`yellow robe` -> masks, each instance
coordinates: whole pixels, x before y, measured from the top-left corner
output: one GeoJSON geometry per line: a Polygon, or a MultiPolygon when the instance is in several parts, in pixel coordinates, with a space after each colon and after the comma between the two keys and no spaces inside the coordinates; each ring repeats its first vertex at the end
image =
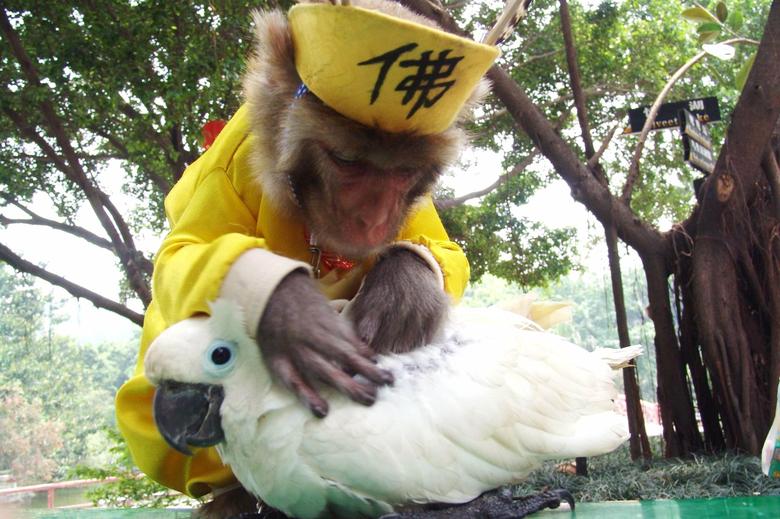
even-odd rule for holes
{"type": "MultiPolygon", "coordinates": [[[[208,302],[217,299],[223,281],[233,265],[242,254],[257,248],[268,250],[280,256],[308,263],[310,259],[302,222],[282,216],[262,194],[259,183],[251,171],[250,151],[254,137],[249,133],[249,119],[246,107],[242,107],[222,131],[212,147],[187,169],[165,200],[166,213],[171,227],[156,256],[153,280],[153,300],[146,312],[139,356],[134,376],[121,387],[116,398],[116,409],[119,428],[126,439],[138,467],[152,478],[169,487],[195,497],[234,483],[235,479],[229,467],[224,466],[214,448],[193,449],[194,456],[185,456],[170,448],[157,431],[152,415],[153,387],[143,374],[143,359],[148,346],[159,333],[174,323],[200,313],[209,314],[208,302]]],[[[469,277],[468,263],[460,247],[449,240],[431,200],[427,199],[407,220],[397,239],[426,247],[441,268],[445,289],[455,301],[461,297],[469,277]]],[[[323,290],[332,299],[353,297],[372,262],[368,261],[355,267],[344,276],[336,272],[325,273],[321,281],[323,290]]],[[[281,263],[276,276],[280,279],[299,264],[281,263]]],[[[285,263],[289,260],[272,255],[285,263]]]]}

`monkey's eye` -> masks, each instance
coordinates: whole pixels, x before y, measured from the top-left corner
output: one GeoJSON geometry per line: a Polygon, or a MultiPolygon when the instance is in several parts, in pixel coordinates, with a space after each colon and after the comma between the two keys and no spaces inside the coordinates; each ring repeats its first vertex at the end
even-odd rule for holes
{"type": "Polygon", "coordinates": [[[203,359],[204,369],[208,374],[215,376],[223,376],[230,372],[235,365],[237,356],[237,345],[233,342],[220,339],[214,340],[206,351],[203,359]]]}
{"type": "Polygon", "coordinates": [[[335,162],[340,165],[355,165],[360,161],[360,157],[354,154],[348,152],[331,150],[328,153],[329,157],[335,162]]]}

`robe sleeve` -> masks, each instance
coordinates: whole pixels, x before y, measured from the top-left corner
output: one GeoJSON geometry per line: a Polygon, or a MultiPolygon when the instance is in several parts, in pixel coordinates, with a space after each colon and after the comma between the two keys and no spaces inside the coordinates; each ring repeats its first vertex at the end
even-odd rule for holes
{"type": "MultiPolygon", "coordinates": [[[[443,280],[443,288],[450,295],[454,302],[459,302],[465,291],[470,275],[470,268],[465,254],[458,244],[450,240],[434,206],[432,199],[428,197],[410,217],[398,238],[399,241],[405,241],[424,247],[428,251],[440,269],[443,280]]],[[[423,258],[431,264],[430,256],[423,253],[423,258]]]]}

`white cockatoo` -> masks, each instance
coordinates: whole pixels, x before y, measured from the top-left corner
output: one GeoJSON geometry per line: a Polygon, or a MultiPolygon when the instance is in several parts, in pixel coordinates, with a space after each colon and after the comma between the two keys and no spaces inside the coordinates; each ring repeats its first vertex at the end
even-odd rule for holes
{"type": "Polygon", "coordinates": [[[214,445],[245,488],[268,505],[300,519],[324,517],[375,517],[427,503],[465,503],[493,489],[520,481],[544,460],[598,455],[616,449],[628,436],[626,418],[615,411],[614,369],[640,354],[640,347],[589,352],[535,326],[518,314],[498,309],[454,309],[438,341],[408,353],[381,356],[378,364],[395,375],[395,385],[380,388],[375,404],[367,408],[326,387],[320,388],[331,408],[324,420],[315,417],[269,374],[256,342],[247,336],[240,308],[227,300],[213,302],[211,317],[194,317],[171,326],[154,341],[145,358],[146,376],[156,385],[155,418],[161,433],[172,446],[188,454],[190,446],[214,445]]]}

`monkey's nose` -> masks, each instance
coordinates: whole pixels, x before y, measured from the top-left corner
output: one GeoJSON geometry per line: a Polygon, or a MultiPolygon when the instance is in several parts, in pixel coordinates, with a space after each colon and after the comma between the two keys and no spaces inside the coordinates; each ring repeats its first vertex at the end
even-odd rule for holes
{"type": "Polygon", "coordinates": [[[385,213],[377,213],[376,211],[370,212],[371,211],[358,215],[358,221],[361,228],[367,238],[371,241],[382,240],[386,231],[389,215],[385,213]]]}

